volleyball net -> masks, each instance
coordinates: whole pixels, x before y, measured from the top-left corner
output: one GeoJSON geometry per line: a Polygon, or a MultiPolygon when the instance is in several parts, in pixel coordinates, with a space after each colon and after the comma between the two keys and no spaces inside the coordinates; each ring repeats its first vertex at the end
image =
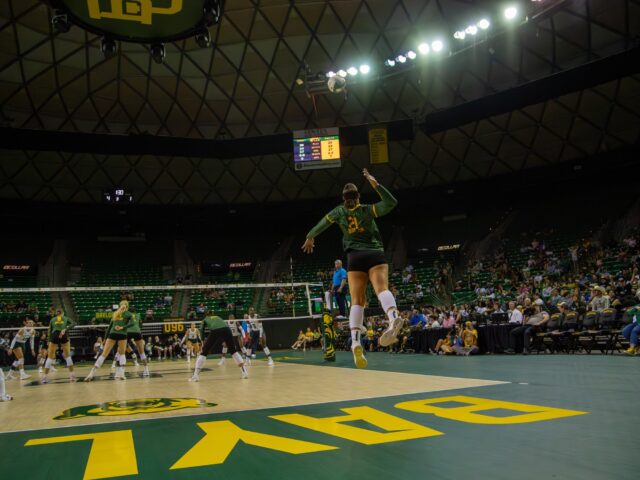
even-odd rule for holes
{"type": "Polygon", "coordinates": [[[51,314],[60,309],[77,324],[68,333],[76,356],[89,355],[97,338],[103,337],[113,314],[122,299],[129,300],[130,311],[137,313],[142,321],[142,334],[145,339],[159,337],[182,336],[192,322],[199,328],[202,319],[207,315],[216,315],[226,320],[235,319],[240,327],[250,309],[256,312],[262,322],[269,346],[273,348],[286,348],[292,344],[300,331],[318,329],[324,307],[324,289],[322,284],[307,282],[292,282],[288,283],[230,283],[182,285],[129,285],[82,287],[4,288],[0,290],[0,347],[12,338],[23,324],[25,319],[33,319],[39,336],[47,331],[51,314]]]}

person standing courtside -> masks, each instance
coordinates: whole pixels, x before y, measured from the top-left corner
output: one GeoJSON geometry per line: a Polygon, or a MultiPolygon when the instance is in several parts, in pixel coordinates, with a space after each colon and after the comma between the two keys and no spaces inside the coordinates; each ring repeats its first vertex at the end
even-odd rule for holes
{"type": "Polygon", "coordinates": [[[332,291],[339,310],[339,316],[346,319],[346,308],[347,274],[346,270],[343,268],[342,261],[338,259],[335,262],[335,266],[332,283],[332,291]]]}

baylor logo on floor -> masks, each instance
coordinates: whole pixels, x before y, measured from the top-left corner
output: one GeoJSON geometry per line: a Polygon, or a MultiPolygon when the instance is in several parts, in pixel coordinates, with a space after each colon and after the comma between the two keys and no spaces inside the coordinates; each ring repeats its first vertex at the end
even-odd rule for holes
{"type": "Polygon", "coordinates": [[[91,416],[120,416],[155,413],[192,408],[196,408],[215,407],[216,403],[209,403],[204,400],[191,398],[145,398],[120,401],[113,401],[99,404],[76,407],[66,410],[54,418],[54,420],[68,420],[91,416]]]}
{"type": "MultiPolygon", "coordinates": [[[[315,438],[303,440],[291,435],[276,434],[242,427],[231,421],[217,416],[215,420],[202,421],[181,428],[193,428],[194,444],[178,445],[161,438],[153,438],[160,444],[172,445],[160,458],[154,457],[155,465],[170,471],[207,467],[223,464],[235,448],[261,448],[293,455],[308,454],[339,450],[353,443],[370,446],[441,436],[445,433],[369,406],[356,406],[333,411],[338,415],[317,417],[295,413],[268,416],[269,419],[295,426],[297,431],[316,432],[322,434],[315,438]],[[363,422],[373,428],[362,428],[363,422]]],[[[552,420],[586,414],[586,412],[459,395],[405,401],[393,405],[396,410],[430,415],[458,422],[483,425],[510,425],[552,420]]],[[[90,453],[85,462],[84,480],[139,475],[138,458],[146,458],[144,450],[151,447],[146,443],[135,443],[132,429],[122,429],[110,431],[101,431],[70,435],[30,439],[23,446],[31,447],[89,441],[91,445],[90,453]],[[117,451],[117,461],[113,460],[117,451]]],[[[177,434],[177,426],[171,429],[172,439],[177,434]]]]}

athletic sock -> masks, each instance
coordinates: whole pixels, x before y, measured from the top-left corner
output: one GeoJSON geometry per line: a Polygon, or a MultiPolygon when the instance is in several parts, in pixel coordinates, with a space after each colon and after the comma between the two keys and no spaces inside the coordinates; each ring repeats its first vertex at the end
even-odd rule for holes
{"type": "Polygon", "coordinates": [[[100,356],[97,360],[94,366],[97,370],[99,368],[103,365],[105,358],[106,357],[100,356]]]}
{"type": "Polygon", "coordinates": [[[395,299],[393,295],[388,289],[379,293],[378,296],[381,305],[389,320],[390,324],[398,317],[398,313],[395,299]]]}
{"type": "Polygon", "coordinates": [[[363,325],[364,313],[364,308],[359,305],[352,305],[350,309],[349,318],[349,324],[351,331],[352,344],[352,348],[357,345],[360,345],[361,329],[363,325]]]}
{"type": "Polygon", "coordinates": [[[222,354],[223,358],[228,352],[228,348],[227,347],[223,347],[222,350],[222,354]]]}
{"type": "Polygon", "coordinates": [[[270,357],[271,356],[269,348],[266,345],[263,349],[263,351],[267,357],[270,357]]]}
{"type": "Polygon", "coordinates": [[[198,375],[202,369],[205,363],[207,358],[203,355],[199,355],[196,361],[195,367],[194,374],[198,375]]]}

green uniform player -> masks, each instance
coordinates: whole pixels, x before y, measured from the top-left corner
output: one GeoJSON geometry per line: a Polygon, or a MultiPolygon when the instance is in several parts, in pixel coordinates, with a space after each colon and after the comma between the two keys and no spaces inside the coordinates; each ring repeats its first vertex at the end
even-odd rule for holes
{"type": "Polygon", "coordinates": [[[76,324],[59,309],[51,320],[49,326],[49,342],[47,355],[47,359],[45,362],[44,375],[41,379],[41,383],[45,384],[49,382],[48,375],[52,365],[55,361],[56,353],[58,348],[62,348],[62,353],[70,373],[70,381],[75,382],[74,368],[70,350],[70,342],[68,333],[76,324]]]}
{"type": "Polygon", "coordinates": [[[137,352],[133,351],[131,356],[134,360],[134,364],[137,368],[138,366],[136,355],[138,355],[144,367],[142,377],[149,377],[148,359],[145,352],[145,343],[141,331],[141,319],[140,314],[130,311],[128,312],[131,316],[130,322],[126,329],[127,339],[128,341],[133,343],[137,352]]]}
{"type": "Polygon", "coordinates": [[[199,375],[206,361],[208,355],[225,343],[235,362],[241,369],[242,378],[248,378],[248,374],[241,355],[237,351],[231,330],[227,324],[221,317],[209,314],[203,319],[200,329],[202,339],[207,329],[209,331],[208,335],[200,353],[196,361],[194,372],[190,380],[191,382],[199,382],[199,375]]]}
{"type": "Polygon", "coordinates": [[[51,320],[49,326],[49,342],[57,345],[61,345],[69,342],[67,334],[68,331],[75,326],[75,323],[68,317],[60,312],[60,314],[54,316],[51,320]]]}
{"type": "Polygon", "coordinates": [[[381,199],[376,204],[361,204],[359,191],[355,184],[346,184],[343,190],[343,203],[332,210],[310,230],[302,249],[307,253],[312,253],[315,245],[315,238],[333,224],[337,224],[343,233],[342,245],[347,256],[348,276],[348,283],[352,301],[349,317],[351,332],[351,343],[355,363],[358,368],[366,368],[367,362],[360,341],[364,320],[365,292],[370,280],[381,305],[389,320],[389,326],[380,338],[379,345],[385,347],[398,341],[398,335],[403,323],[398,313],[395,300],[388,287],[388,265],[384,252],[382,237],[376,223],[376,219],[389,213],[396,207],[397,201],[390,192],[386,189],[365,169],[362,173],[381,199]]]}
{"type": "Polygon", "coordinates": [[[134,317],[132,313],[126,311],[119,315],[114,314],[110,323],[107,329],[106,336],[107,339],[111,339],[117,341],[126,340],[128,332],[134,322],[134,317]]]}
{"type": "Polygon", "coordinates": [[[119,305],[119,308],[114,312],[106,333],[106,338],[103,350],[87,377],[85,378],[85,382],[92,381],[96,372],[102,365],[115,346],[117,348],[118,360],[118,366],[116,370],[115,379],[125,380],[126,353],[127,341],[127,333],[134,321],[134,315],[129,310],[129,304],[127,300],[122,300],[119,305]]]}

